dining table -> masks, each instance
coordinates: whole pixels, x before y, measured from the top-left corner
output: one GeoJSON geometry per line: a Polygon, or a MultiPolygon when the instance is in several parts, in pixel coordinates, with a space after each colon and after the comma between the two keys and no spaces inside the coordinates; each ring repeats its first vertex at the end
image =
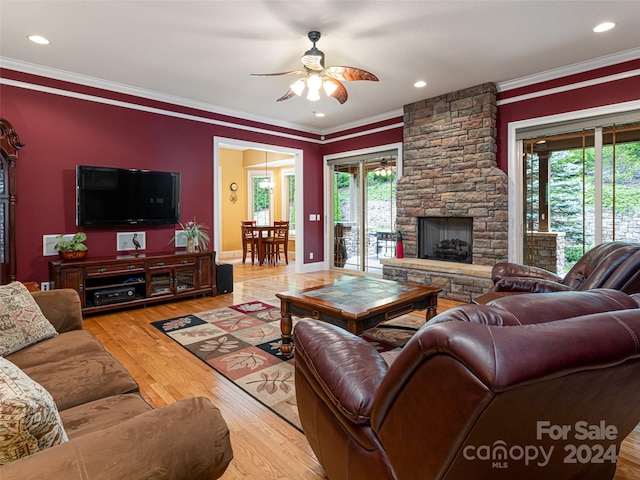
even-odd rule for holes
{"type": "Polygon", "coordinates": [[[256,225],[252,227],[256,233],[258,241],[258,262],[260,266],[264,263],[266,252],[264,239],[274,235],[275,225],[256,225]]]}

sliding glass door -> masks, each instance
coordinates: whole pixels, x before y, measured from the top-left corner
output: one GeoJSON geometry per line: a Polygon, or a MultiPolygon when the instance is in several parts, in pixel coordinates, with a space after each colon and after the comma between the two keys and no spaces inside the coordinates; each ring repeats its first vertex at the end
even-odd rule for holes
{"type": "Polygon", "coordinates": [[[360,158],[348,158],[330,161],[332,184],[331,194],[333,199],[332,208],[334,235],[332,249],[333,267],[379,274],[383,273],[380,258],[395,256],[396,180],[396,157],[378,154],[360,158]]]}
{"type": "Polygon", "coordinates": [[[640,236],[640,123],[627,125],[617,126],[603,129],[603,169],[602,208],[603,212],[602,235],[603,241],[625,240],[639,242],[640,236]]]}
{"type": "Polygon", "coordinates": [[[588,250],[602,242],[618,240],[640,241],[640,123],[604,126],[577,131],[523,139],[524,203],[525,232],[524,253],[525,263],[565,273],[588,250]]]}

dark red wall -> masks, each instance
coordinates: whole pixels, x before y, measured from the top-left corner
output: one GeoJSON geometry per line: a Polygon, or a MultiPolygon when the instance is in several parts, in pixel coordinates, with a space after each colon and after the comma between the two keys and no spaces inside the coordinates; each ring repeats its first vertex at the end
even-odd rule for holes
{"type": "Polygon", "coordinates": [[[497,144],[498,148],[497,161],[500,168],[507,173],[508,124],[512,122],[621,103],[640,99],[640,76],[636,75],[621,79],[597,83],[598,79],[625,73],[640,68],[640,59],[639,59],[556,79],[504,92],[498,94],[498,129],[497,144]],[[561,88],[589,81],[596,81],[594,85],[547,94],[543,96],[516,101],[500,105],[501,100],[512,99],[519,96],[556,88],[561,88]]]}
{"type": "Polygon", "coordinates": [[[325,137],[325,143],[323,147],[323,154],[327,155],[352,151],[367,148],[403,142],[403,117],[401,113],[398,117],[390,118],[386,120],[351,129],[338,132],[325,137]]]}
{"type": "MultiPolygon", "coordinates": [[[[182,172],[182,219],[194,218],[208,225],[214,225],[213,212],[213,137],[217,136],[299,149],[304,153],[304,183],[305,260],[311,251],[315,253],[314,261],[322,261],[324,248],[322,222],[308,222],[309,213],[323,213],[323,185],[316,180],[323,177],[322,148],[317,142],[309,142],[249,131],[96,102],[95,98],[86,100],[14,86],[0,85],[0,115],[12,123],[24,146],[20,151],[17,166],[17,204],[18,280],[42,282],[48,278],[48,261],[53,258],[42,256],[42,235],[75,232],[75,165],[81,164],[174,171],[182,172]]],[[[222,116],[187,108],[165,104],[4,70],[2,76],[37,84],[166,109],[217,120],[222,116]]],[[[91,256],[116,255],[116,231],[139,230],[135,228],[86,229],[91,256]]],[[[148,252],[172,250],[169,243],[175,227],[145,227],[148,252]]],[[[257,126],[273,131],[294,131],[234,118],[235,124],[257,126]]],[[[310,134],[295,131],[296,136],[303,137],[310,134]]]]}
{"type": "MultiPolygon", "coordinates": [[[[323,168],[322,156],[402,142],[402,116],[327,135],[323,145],[315,134],[227,116],[8,70],[0,69],[2,78],[25,83],[19,86],[0,84],[0,115],[12,123],[25,146],[20,152],[17,164],[17,202],[18,280],[42,282],[48,278],[48,257],[42,256],[42,238],[44,234],[71,233],[75,231],[75,164],[102,165],[177,171],[182,172],[182,219],[194,218],[213,226],[213,137],[217,136],[299,149],[304,151],[304,261],[308,262],[309,252],[314,252],[314,262],[324,261],[324,222],[308,222],[309,213],[324,213],[323,168]],[[156,113],[103,103],[103,98],[164,110],[156,113]],[[299,140],[243,130],[242,126],[259,127],[268,131],[294,134],[299,140]],[[63,92],[44,92],[31,89],[30,85],[50,87],[63,92]],[[66,96],[64,92],[89,95],[93,98],[81,99],[66,96]],[[166,111],[199,117],[191,119],[173,117],[166,111]],[[229,122],[238,128],[207,123],[207,120],[229,122]]],[[[507,129],[509,122],[640,99],[640,75],[498,106],[498,166],[507,171],[507,129]]],[[[498,100],[618,74],[640,68],[640,59],[501,93],[498,100]]],[[[116,233],[127,229],[87,229],[92,256],[115,255],[116,233]]],[[[174,228],[147,227],[147,252],[168,250],[174,228]]]]}

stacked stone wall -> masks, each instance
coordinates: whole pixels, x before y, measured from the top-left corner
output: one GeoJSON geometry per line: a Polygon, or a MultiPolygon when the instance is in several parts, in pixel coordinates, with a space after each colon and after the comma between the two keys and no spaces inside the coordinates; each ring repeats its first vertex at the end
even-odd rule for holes
{"type": "Polygon", "coordinates": [[[565,256],[564,252],[565,248],[565,236],[564,232],[527,232],[527,243],[529,251],[528,258],[528,264],[561,275],[565,273],[565,256]]]}
{"type": "Polygon", "coordinates": [[[397,182],[397,228],[402,232],[407,256],[417,257],[417,217],[473,217],[473,264],[492,265],[507,258],[508,211],[507,188],[507,175],[496,166],[496,86],[489,83],[404,106],[404,153],[403,176],[397,182]]]}
{"type": "MultiPolygon", "coordinates": [[[[417,258],[417,230],[419,217],[473,217],[473,265],[491,266],[508,259],[508,179],[506,174],[496,166],[497,109],[495,84],[487,83],[482,85],[406,105],[404,111],[403,175],[397,182],[397,214],[396,227],[403,235],[405,258],[417,258]]],[[[414,270],[396,266],[384,265],[383,270],[384,278],[437,286],[443,289],[442,297],[452,299],[467,301],[489,290],[492,285],[490,278],[481,278],[438,271],[414,270]]]]}
{"type": "Polygon", "coordinates": [[[470,275],[459,272],[444,272],[434,269],[430,271],[427,269],[415,269],[386,264],[383,268],[384,274],[384,278],[397,281],[399,282],[433,286],[441,289],[440,297],[452,300],[469,303],[474,299],[487,292],[492,288],[493,284],[488,271],[486,276],[482,277],[475,275],[470,275]]]}

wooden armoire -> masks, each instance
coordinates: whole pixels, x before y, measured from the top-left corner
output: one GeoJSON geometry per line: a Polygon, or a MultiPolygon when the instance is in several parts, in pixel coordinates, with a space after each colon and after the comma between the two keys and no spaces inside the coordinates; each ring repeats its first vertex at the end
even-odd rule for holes
{"type": "Polygon", "coordinates": [[[10,122],[0,117],[0,284],[6,284],[16,279],[16,237],[15,233],[16,217],[16,192],[15,163],[18,157],[18,152],[23,145],[10,122]]]}

